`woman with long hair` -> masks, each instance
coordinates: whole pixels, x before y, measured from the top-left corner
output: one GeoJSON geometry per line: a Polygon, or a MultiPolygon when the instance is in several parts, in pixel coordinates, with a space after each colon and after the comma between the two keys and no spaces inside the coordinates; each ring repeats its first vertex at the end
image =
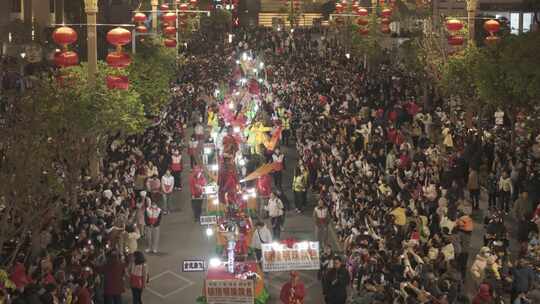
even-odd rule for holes
{"type": "Polygon", "coordinates": [[[144,254],[140,251],[135,251],[133,254],[133,259],[130,265],[129,273],[130,275],[130,284],[132,292],[133,304],[142,304],[142,293],[144,289],[149,282],[149,275],[148,268],[144,254]]]}

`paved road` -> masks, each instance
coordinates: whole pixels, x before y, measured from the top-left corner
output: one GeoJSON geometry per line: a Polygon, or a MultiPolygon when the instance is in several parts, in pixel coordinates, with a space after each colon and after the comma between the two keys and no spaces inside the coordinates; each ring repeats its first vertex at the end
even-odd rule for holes
{"type": "MultiPolygon", "coordinates": [[[[192,259],[207,259],[214,251],[215,240],[207,238],[203,227],[193,221],[190,203],[190,196],[188,184],[188,172],[184,172],[182,179],[184,191],[174,193],[174,202],[172,212],[163,218],[161,229],[160,253],[147,255],[151,278],[149,286],[144,292],[143,297],[144,303],[156,304],[161,303],[173,304],[184,303],[194,303],[196,298],[201,295],[204,277],[204,273],[182,273],[182,261],[192,259]]],[[[315,240],[314,229],[310,216],[311,212],[300,215],[291,212],[288,213],[282,238],[291,237],[298,239],[315,240]]],[[[323,304],[320,284],[316,277],[316,271],[305,271],[300,274],[307,291],[306,304],[323,304]]],[[[279,292],[281,287],[289,278],[289,273],[273,273],[266,276],[266,287],[271,296],[269,304],[279,303],[279,292]]],[[[292,180],[292,171],[296,161],[296,157],[293,144],[288,148],[282,148],[286,156],[287,171],[284,175],[283,184],[290,201],[292,202],[292,194],[290,187],[292,180]]],[[[184,157],[184,168],[189,168],[189,162],[188,157],[184,157]]]]}

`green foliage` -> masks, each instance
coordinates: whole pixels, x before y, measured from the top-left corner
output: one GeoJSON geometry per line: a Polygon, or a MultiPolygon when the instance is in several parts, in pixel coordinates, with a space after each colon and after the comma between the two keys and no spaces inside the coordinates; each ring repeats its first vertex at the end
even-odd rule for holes
{"type": "Polygon", "coordinates": [[[482,56],[478,57],[474,75],[475,83],[478,88],[478,94],[483,101],[488,105],[505,109],[512,114],[518,109],[531,109],[538,100],[540,93],[540,57],[537,56],[538,48],[540,44],[540,32],[533,32],[516,36],[511,35],[501,41],[499,45],[492,47],[487,47],[482,50],[482,56]]]}
{"type": "Polygon", "coordinates": [[[476,99],[477,91],[474,76],[475,71],[477,68],[477,60],[479,60],[480,53],[479,49],[473,46],[469,46],[461,52],[455,54],[449,57],[442,69],[441,78],[439,84],[443,93],[447,96],[455,96],[459,97],[463,100],[471,101],[476,99]]]}
{"type": "Polygon", "coordinates": [[[173,78],[176,71],[176,67],[175,63],[176,59],[176,48],[170,49],[163,46],[162,42],[158,39],[146,38],[137,45],[137,53],[134,55],[133,62],[127,70],[133,87],[134,91],[138,92],[146,114],[150,115],[154,115],[158,114],[162,107],[168,103],[171,97],[170,88],[170,82],[173,78]]]}
{"type": "Polygon", "coordinates": [[[117,132],[128,134],[137,133],[143,131],[147,123],[139,96],[132,85],[128,90],[108,89],[106,85],[106,75],[119,75],[126,72],[110,68],[100,61],[95,86],[88,86],[86,65],[71,67],[63,70],[62,81],[53,80],[45,83],[38,89],[40,94],[39,107],[43,115],[43,119],[48,120],[48,127],[53,133],[59,133],[67,128],[82,137],[89,136],[94,136],[98,137],[117,132]]]}
{"type": "Polygon", "coordinates": [[[365,55],[369,64],[375,65],[383,59],[383,55],[382,48],[379,42],[382,36],[379,25],[377,19],[377,15],[371,14],[369,17],[369,22],[367,26],[369,30],[369,34],[364,36],[358,33],[359,26],[355,24],[351,25],[352,36],[351,40],[352,49],[356,52],[361,55],[365,55]]]}

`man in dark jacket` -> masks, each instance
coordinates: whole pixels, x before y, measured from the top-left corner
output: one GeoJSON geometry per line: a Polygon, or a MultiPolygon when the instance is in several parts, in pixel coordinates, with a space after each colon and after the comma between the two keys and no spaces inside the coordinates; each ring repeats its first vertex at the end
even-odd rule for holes
{"type": "Polygon", "coordinates": [[[105,304],[122,304],[122,295],[124,292],[124,276],[126,268],[126,264],[121,261],[119,253],[115,251],[110,253],[105,264],[97,268],[97,271],[104,275],[104,284],[105,304]]]}
{"type": "Polygon", "coordinates": [[[347,299],[347,287],[350,280],[348,271],[346,270],[340,257],[336,256],[333,260],[333,268],[330,269],[327,274],[323,280],[323,293],[325,297],[325,302],[328,304],[345,304],[347,299]]]}
{"type": "Polygon", "coordinates": [[[511,269],[512,282],[511,297],[511,303],[513,303],[516,298],[521,294],[527,293],[533,286],[535,276],[534,272],[532,268],[526,264],[526,261],[521,259],[517,263],[515,267],[511,269]]]}

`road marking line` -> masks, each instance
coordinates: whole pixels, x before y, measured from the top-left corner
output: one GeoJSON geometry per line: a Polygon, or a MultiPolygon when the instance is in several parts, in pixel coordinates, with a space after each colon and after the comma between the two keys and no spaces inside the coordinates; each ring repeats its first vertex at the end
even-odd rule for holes
{"type": "Polygon", "coordinates": [[[181,281],[183,281],[187,284],[164,295],[154,290],[150,287],[145,288],[148,290],[148,291],[161,298],[164,299],[187,288],[192,286],[196,284],[192,281],[188,279],[169,270],[167,270],[149,279],[150,282],[155,280],[165,275],[165,274],[169,274],[175,277],[181,281]]]}

